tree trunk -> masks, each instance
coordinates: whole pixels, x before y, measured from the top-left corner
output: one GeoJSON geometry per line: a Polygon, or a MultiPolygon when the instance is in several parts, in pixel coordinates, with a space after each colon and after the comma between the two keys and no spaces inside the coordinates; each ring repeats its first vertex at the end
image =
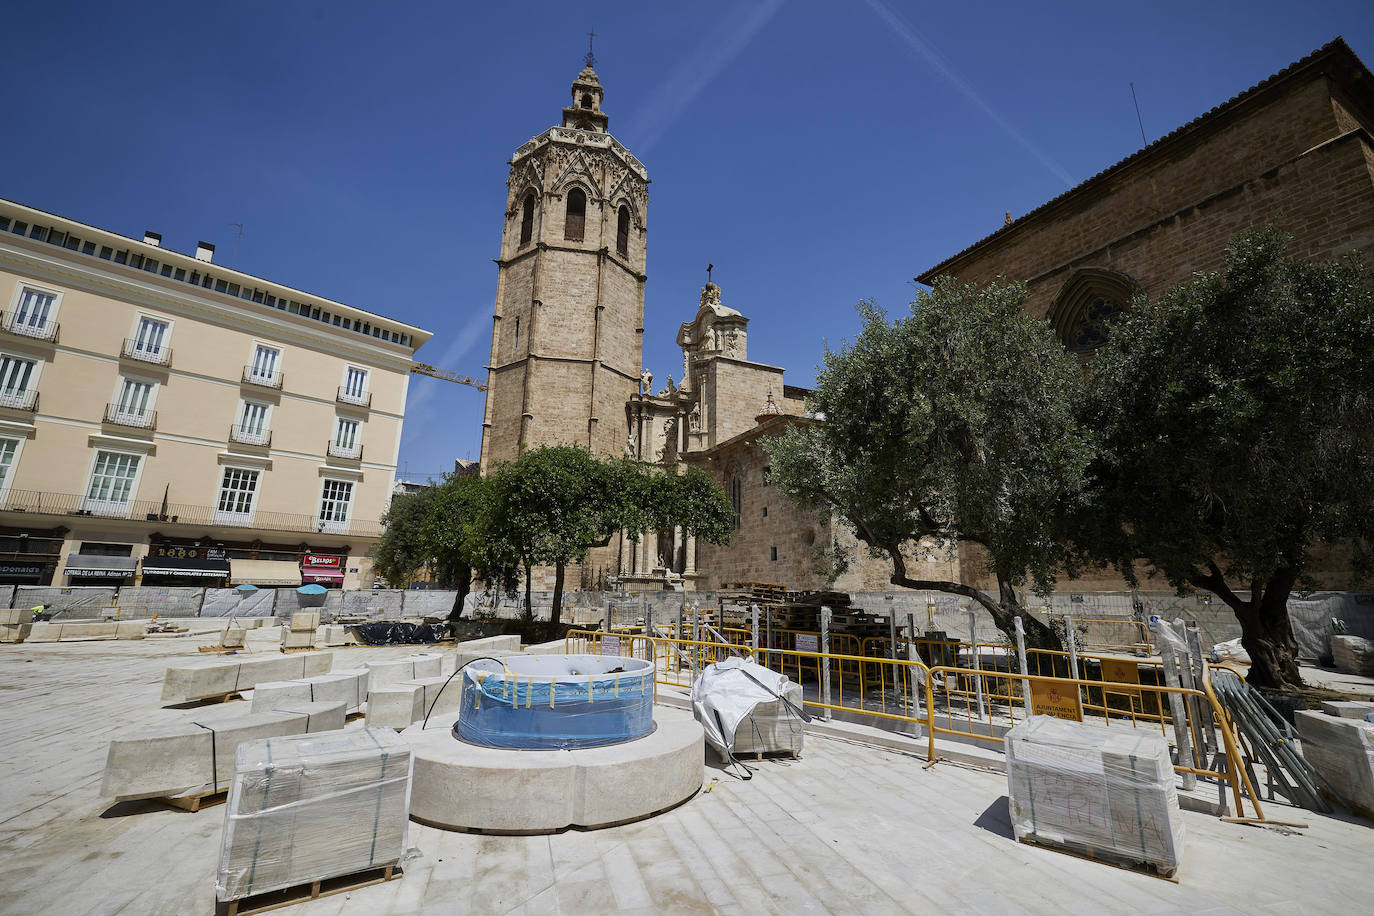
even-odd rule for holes
{"type": "Polygon", "coordinates": [[[558,624],[561,620],[561,606],[565,577],[565,563],[556,563],[555,581],[551,607],[551,623],[558,624]]]}
{"type": "Polygon", "coordinates": [[[470,566],[461,565],[457,568],[456,583],[457,588],[455,600],[449,615],[449,620],[455,622],[461,619],[463,609],[466,599],[470,593],[472,577],[472,570],[470,566]]]}
{"type": "Polygon", "coordinates": [[[531,592],[532,568],[528,563],[524,565],[524,603],[523,614],[526,619],[533,619],[531,592]]]}
{"type": "Polygon", "coordinates": [[[1297,689],[1303,685],[1296,659],[1297,645],[1292,633],[1286,604],[1300,571],[1289,567],[1280,568],[1264,584],[1254,583],[1249,601],[1242,600],[1225,582],[1218,567],[1212,563],[1210,575],[1193,577],[1190,582],[1219,596],[1232,610],[1241,626],[1241,642],[1251,659],[1251,668],[1245,679],[1251,686],[1285,690],[1297,689]]]}

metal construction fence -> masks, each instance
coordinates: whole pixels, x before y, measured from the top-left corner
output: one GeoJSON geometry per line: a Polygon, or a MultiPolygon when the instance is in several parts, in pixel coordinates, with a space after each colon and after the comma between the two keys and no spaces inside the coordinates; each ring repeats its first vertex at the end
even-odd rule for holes
{"type": "Polygon", "coordinates": [[[689,690],[704,667],[733,656],[746,657],[789,676],[804,687],[804,705],[822,717],[869,723],[925,739],[927,760],[938,760],[936,737],[1001,747],[1005,733],[1030,715],[1053,715],[1113,728],[1147,729],[1161,733],[1171,747],[1183,790],[1197,790],[1199,781],[1213,785],[1223,810],[1227,793],[1241,814],[1243,791],[1260,819],[1264,815],[1236,745],[1234,730],[1211,688],[1211,668],[1202,658],[1175,666],[1172,655],[1153,657],[1028,649],[1022,653],[1005,645],[922,639],[904,640],[896,653],[886,641],[831,637],[829,644],[813,645],[804,633],[775,632],[771,640],[751,630],[717,628],[698,624],[693,629],[673,623],[645,632],[644,627],[569,631],[565,642],[568,653],[629,656],[653,662],[656,685],[689,690]]]}

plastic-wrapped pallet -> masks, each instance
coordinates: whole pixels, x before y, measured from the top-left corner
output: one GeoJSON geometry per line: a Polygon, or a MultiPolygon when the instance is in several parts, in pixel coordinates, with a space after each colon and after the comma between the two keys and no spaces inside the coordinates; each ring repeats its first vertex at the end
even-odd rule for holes
{"type": "Polygon", "coordinates": [[[239,746],[234,777],[229,791],[216,890],[219,901],[227,901],[400,862],[405,849],[412,765],[410,746],[392,730],[366,728],[247,742],[239,746]]]}
{"type": "Polygon", "coordinates": [[[1004,736],[1011,819],[1017,839],[1061,847],[1096,858],[1132,865],[1147,864],[1165,875],[1173,875],[1179,864],[1184,842],[1184,827],[1178,806],[1175,779],[1168,745],[1163,736],[1139,730],[1111,729],[1037,715],[1017,725],[1004,736]]]}
{"type": "Polygon", "coordinates": [[[1358,636],[1346,635],[1336,635],[1331,637],[1331,647],[1334,667],[1343,672],[1355,674],[1374,674],[1374,642],[1358,636]]]}

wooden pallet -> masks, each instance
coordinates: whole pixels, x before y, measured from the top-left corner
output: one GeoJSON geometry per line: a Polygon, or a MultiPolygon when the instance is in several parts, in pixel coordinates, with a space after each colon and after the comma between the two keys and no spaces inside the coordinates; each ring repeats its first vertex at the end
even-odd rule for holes
{"type": "Polygon", "coordinates": [[[205,653],[207,652],[212,653],[231,654],[246,650],[245,647],[227,647],[216,645],[197,646],[199,652],[205,653]]]}
{"type": "Polygon", "coordinates": [[[1128,863],[1118,860],[1111,855],[1103,856],[1093,847],[1075,844],[1071,847],[1039,841],[1033,837],[1025,837],[1019,841],[1023,844],[1113,867],[1126,871],[1157,878],[1178,884],[1177,871],[1165,874],[1155,866],[1144,863],[1128,863]]]}
{"type": "Polygon", "coordinates": [[[227,789],[218,791],[171,797],[162,797],[158,800],[168,805],[194,814],[204,807],[209,807],[224,803],[227,798],[227,789]]]}
{"type": "Polygon", "coordinates": [[[318,647],[313,646],[307,647],[280,647],[280,652],[287,654],[318,651],[318,647]]]}
{"type": "Polygon", "coordinates": [[[216,916],[245,916],[299,904],[305,901],[352,891],[397,879],[404,875],[400,863],[391,863],[342,876],[305,883],[282,889],[249,896],[231,901],[216,901],[216,916]]]}

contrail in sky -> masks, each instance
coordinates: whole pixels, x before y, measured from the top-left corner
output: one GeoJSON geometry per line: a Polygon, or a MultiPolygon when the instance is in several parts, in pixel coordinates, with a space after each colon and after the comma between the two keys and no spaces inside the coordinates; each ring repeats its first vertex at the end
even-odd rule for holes
{"type": "Polygon", "coordinates": [[[950,63],[919,31],[881,0],[866,0],[870,8],[925,62],[951,83],[980,108],[1000,127],[1054,175],[1068,185],[1073,184],[1073,179],[1062,166],[1028,139],[994,108],[960,75],[956,72],[950,63]]]}
{"type": "Polygon", "coordinates": [[[764,0],[746,5],[722,22],[667,79],[652,96],[648,104],[629,118],[623,139],[627,146],[641,156],[656,144],[698,94],[726,68],[773,18],[786,0],[764,0]]]}

